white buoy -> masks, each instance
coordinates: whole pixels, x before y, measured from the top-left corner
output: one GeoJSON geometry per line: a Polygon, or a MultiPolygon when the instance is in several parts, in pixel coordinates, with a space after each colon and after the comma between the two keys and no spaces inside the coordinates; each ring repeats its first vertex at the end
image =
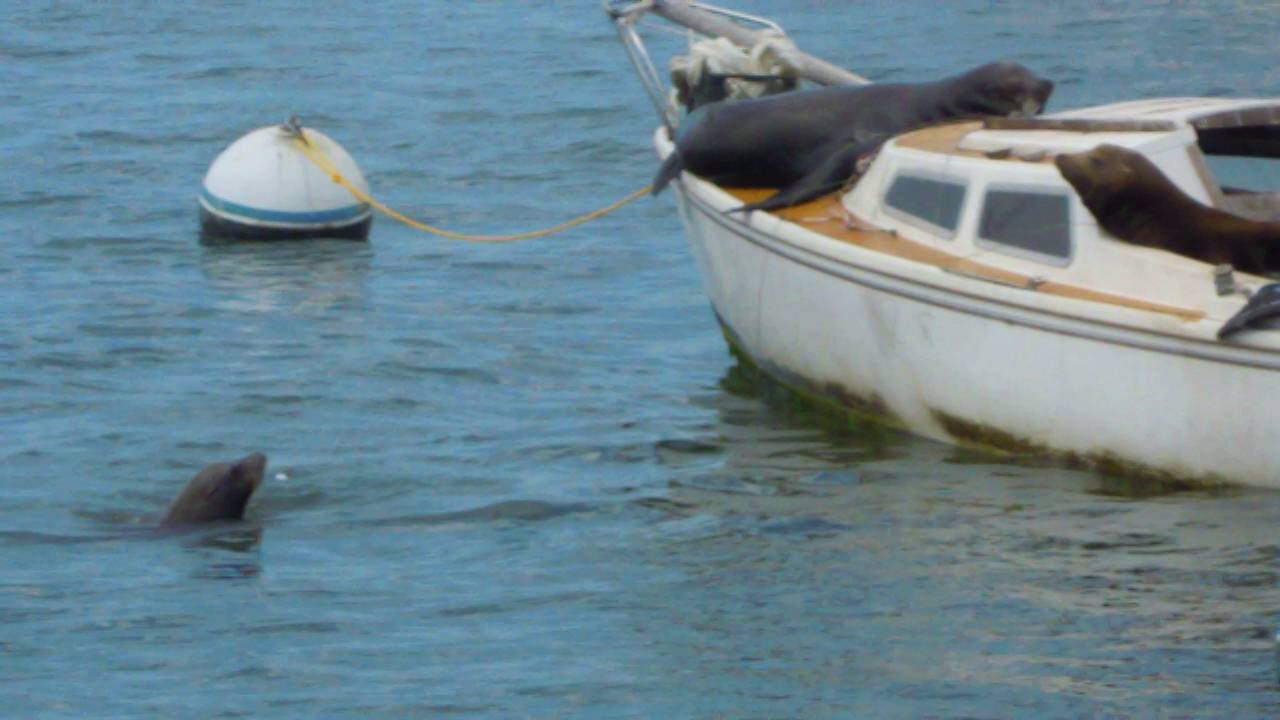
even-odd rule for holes
{"type": "MultiPolygon", "coordinates": [[[[254,130],[234,142],[215,159],[205,176],[199,200],[202,234],[205,239],[271,240],[275,239],[332,238],[366,239],[372,220],[371,209],[334,181],[302,153],[295,141],[295,126],[269,126],[254,130]]],[[[368,185],[361,171],[349,154],[328,136],[308,128],[305,137],[329,157],[342,175],[367,193],[368,185]]]]}

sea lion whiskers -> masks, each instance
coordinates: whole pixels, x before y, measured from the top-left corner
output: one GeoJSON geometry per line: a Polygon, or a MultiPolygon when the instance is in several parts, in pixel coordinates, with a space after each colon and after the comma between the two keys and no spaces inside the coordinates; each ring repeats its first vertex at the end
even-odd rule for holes
{"type": "Polygon", "coordinates": [[[1014,111],[1010,116],[1013,117],[1023,118],[1032,117],[1041,113],[1044,107],[1042,103],[1033,98],[1027,98],[1020,109],[1014,111]]]}

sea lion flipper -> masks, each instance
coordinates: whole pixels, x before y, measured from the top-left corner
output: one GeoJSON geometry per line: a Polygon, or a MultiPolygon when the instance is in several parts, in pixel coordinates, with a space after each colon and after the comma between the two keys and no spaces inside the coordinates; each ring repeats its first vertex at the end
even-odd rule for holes
{"type": "Polygon", "coordinates": [[[765,199],[736,208],[730,212],[761,210],[768,211],[790,207],[816,198],[838,189],[848,181],[857,167],[857,160],[869,149],[865,143],[846,145],[846,146],[834,152],[811,171],[795,182],[782,188],[775,194],[765,199]]]}
{"type": "Polygon", "coordinates": [[[684,162],[678,150],[673,150],[667,157],[652,181],[651,190],[651,195],[657,195],[675,178],[684,170],[684,162]]]}
{"type": "Polygon", "coordinates": [[[1224,323],[1217,333],[1218,338],[1224,340],[1246,329],[1265,327],[1280,318],[1280,283],[1272,283],[1262,287],[1252,295],[1243,308],[1224,323]]]}

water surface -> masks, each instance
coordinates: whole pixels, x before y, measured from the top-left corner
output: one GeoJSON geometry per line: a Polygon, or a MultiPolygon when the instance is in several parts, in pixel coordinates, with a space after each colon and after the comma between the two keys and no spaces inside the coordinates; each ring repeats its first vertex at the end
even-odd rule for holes
{"type": "MultiPolygon", "coordinates": [[[[208,163],[237,136],[295,113],[344,144],[388,204],[450,228],[495,233],[545,226],[627,194],[652,177],[652,113],[596,3],[336,3],[328,4],[7,3],[0,50],[9,80],[0,89],[0,435],[0,702],[21,717],[554,717],[1267,717],[1278,711],[1270,634],[1276,624],[1279,494],[1253,490],[1186,492],[949,448],[869,425],[817,417],[734,363],[715,328],[668,196],[646,202],[559,238],[495,248],[442,242],[378,218],[370,242],[201,247],[196,241],[196,193],[208,163]],[[270,476],[244,525],[175,537],[148,532],[168,501],[201,465],[261,449],[271,457],[270,476]]],[[[1278,95],[1280,15],[1258,3],[860,4],[755,1],[740,7],[779,18],[803,47],[878,80],[928,79],[998,58],[1017,59],[1058,82],[1052,108],[1169,94],[1278,95]]]]}

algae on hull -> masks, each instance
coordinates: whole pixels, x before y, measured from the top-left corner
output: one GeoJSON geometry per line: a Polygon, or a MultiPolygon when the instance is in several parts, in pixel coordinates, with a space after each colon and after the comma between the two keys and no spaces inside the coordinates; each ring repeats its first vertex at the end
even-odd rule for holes
{"type": "MultiPolygon", "coordinates": [[[[1007,458],[1013,456],[1042,459],[1071,469],[1084,470],[1109,478],[1107,494],[1128,497],[1141,497],[1182,491],[1219,489],[1232,486],[1228,479],[1216,474],[1176,473],[1127,460],[1109,452],[1083,453],[1056,449],[1044,443],[932,408],[930,413],[956,445],[1007,458]]],[[[758,377],[765,381],[755,387],[764,387],[766,401],[802,409],[806,418],[829,430],[855,431],[860,435],[894,430],[909,432],[904,423],[892,413],[878,394],[854,392],[834,382],[819,384],[773,364],[758,362],[746,352],[725,323],[721,321],[722,332],[739,369],[749,378],[758,377]],[[771,392],[770,382],[779,392],[771,392]]],[[[726,390],[734,391],[726,382],[726,390]]]]}

